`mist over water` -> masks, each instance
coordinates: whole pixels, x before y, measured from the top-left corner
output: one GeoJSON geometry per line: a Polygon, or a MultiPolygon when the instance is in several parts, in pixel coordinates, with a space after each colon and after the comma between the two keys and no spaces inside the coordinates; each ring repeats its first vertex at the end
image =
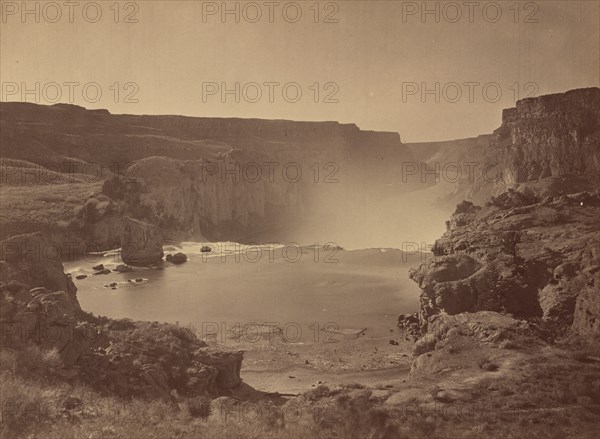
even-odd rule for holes
{"type": "Polygon", "coordinates": [[[451,211],[440,206],[439,200],[443,195],[444,188],[436,186],[426,187],[419,185],[408,191],[402,184],[370,187],[357,184],[345,184],[338,187],[329,188],[314,194],[310,210],[299,228],[289,235],[296,241],[302,243],[318,242],[322,244],[332,242],[346,249],[383,248],[393,248],[402,249],[414,242],[421,247],[429,248],[445,232],[445,221],[450,215],[451,211]]]}

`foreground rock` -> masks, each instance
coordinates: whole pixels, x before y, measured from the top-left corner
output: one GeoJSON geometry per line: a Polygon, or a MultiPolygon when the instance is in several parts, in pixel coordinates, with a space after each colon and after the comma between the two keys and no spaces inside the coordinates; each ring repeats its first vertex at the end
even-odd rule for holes
{"type": "Polygon", "coordinates": [[[121,258],[125,264],[133,266],[148,266],[160,262],[164,255],[162,245],[162,238],[160,230],[155,226],[136,220],[130,218],[126,218],[121,243],[121,258]]]}
{"type": "Polygon", "coordinates": [[[575,194],[546,199],[542,202],[510,192],[499,197],[501,201],[480,209],[467,202],[460,204],[448,224],[448,230],[433,246],[434,257],[410,271],[410,275],[423,291],[419,316],[421,326],[426,327],[431,317],[442,312],[452,314],[484,310],[501,312],[527,318],[541,317],[546,323],[554,325],[558,335],[569,329],[580,335],[600,335],[600,297],[597,293],[600,283],[600,196],[587,193],[575,194]]]}
{"type": "Polygon", "coordinates": [[[179,253],[171,254],[167,255],[166,260],[168,262],[170,262],[174,264],[181,264],[187,262],[187,257],[184,253],[178,252],[179,253]]]}
{"type": "Polygon", "coordinates": [[[65,273],[62,265],[60,249],[53,243],[40,233],[35,233],[15,236],[0,243],[0,281],[5,282],[14,281],[31,286],[42,286],[51,291],[62,291],[67,294],[75,309],[80,310],[76,295],[77,288],[72,281],[65,273]]]}
{"type": "Polygon", "coordinates": [[[65,373],[74,373],[79,381],[101,392],[126,397],[156,397],[171,401],[174,393],[183,397],[219,395],[241,384],[240,372],[243,356],[242,351],[220,352],[210,348],[189,330],[175,325],[125,320],[118,321],[78,315],[76,307],[64,291],[51,292],[44,288],[31,289],[26,285],[14,282],[0,284],[0,322],[3,328],[2,347],[22,351],[34,345],[43,351],[57,350],[65,373]]]}
{"type": "Polygon", "coordinates": [[[79,362],[82,377],[97,389],[126,397],[137,396],[146,396],[161,397],[170,401],[174,389],[179,396],[214,395],[235,388],[241,383],[240,374],[243,352],[222,353],[211,350],[189,330],[173,325],[156,323],[122,320],[105,322],[103,329],[111,343],[89,353],[79,362]]]}
{"type": "Polygon", "coordinates": [[[133,270],[134,269],[130,266],[124,264],[120,264],[115,267],[114,271],[121,273],[132,272],[133,270]]]}
{"type": "Polygon", "coordinates": [[[26,285],[13,282],[0,284],[0,295],[1,321],[3,329],[2,346],[20,350],[25,349],[28,345],[33,344],[39,345],[43,350],[56,350],[60,357],[65,367],[71,367],[80,359],[91,346],[90,340],[97,339],[100,333],[100,329],[86,322],[78,321],[78,309],[67,293],[63,291],[51,292],[43,287],[31,289],[26,285]]]}
{"type": "Polygon", "coordinates": [[[69,276],[65,275],[57,247],[39,233],[13,237],[1,243],[2,253],[0,263],[0,324],[2,328],[2,347],[8,347],[19,350],[24,349],[32,343],[40,346],[46,350],[56,350],[65,366],[72,366],[90,346],[87,335],[97,333],[96,329],[81,320],[82,312],[76,296],[77,289],[69,276]]]}

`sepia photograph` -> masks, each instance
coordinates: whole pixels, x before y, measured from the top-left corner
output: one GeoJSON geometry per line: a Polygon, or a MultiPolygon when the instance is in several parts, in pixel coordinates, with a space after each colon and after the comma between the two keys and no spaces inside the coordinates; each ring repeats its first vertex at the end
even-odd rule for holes
{"type": "Polygon", "coordinates": [[[0,0],[0,439],[596,439],[600,437],[600,0],[401,1],[389,0],[204,1],[200,0],[0,0]]]}

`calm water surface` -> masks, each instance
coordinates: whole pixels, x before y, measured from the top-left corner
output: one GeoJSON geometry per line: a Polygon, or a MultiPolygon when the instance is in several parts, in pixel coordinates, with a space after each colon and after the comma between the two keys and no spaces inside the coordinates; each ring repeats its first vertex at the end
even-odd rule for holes
{"type": "Polygon", "coordinates": [[[209,254],[200,253],[200,243],[183,243],[176,246],[165,246],[165,253],[182,251],[188,255],[188,262],[181,265],[166,263],[160,268],[134,268],[134,272],[93,275],[92,266],[102,263],[109,269],[121,263],[117,251],[91,259],[65,263],[65,270],[74,276],[87,273],[87,279],[74,280],[78,288],[78,297],[82,308],[97,315],[138,320],[177,322],[182,325],[192,324],[196,329],[206,328],[215,323],[224,328],[255,322],[277,322],[282,326],[291,324],[305,333],[314,330],[314,322],[322,326],[330,322],[339,328],[359,329],[368,328],[370,336],[383,336],[396,326],[397,314],[411,312],[418,308],[419,288],[408,277],[408,269],[419,261],[416,255],[403,262],[402,253],[395,249],[370,249],[349,251],[328,249],[304,248],[302,252],[295,246],[245,247],[232,243],[216,243],[208,244],[215,250],[209,254]],[[106,287],[117,282],[116,289],[106,287]]]}

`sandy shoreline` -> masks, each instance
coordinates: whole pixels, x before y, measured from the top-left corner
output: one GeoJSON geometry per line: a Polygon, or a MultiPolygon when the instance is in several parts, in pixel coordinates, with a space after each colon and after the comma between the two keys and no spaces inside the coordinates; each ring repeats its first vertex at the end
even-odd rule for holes
{"type": "Polygon", "coordinates": [[[241,373],[242,380],[255,389],[266,392],[277,392],[285,394],[298,394],[322,384],[331,385],[353,383],[360,383],[373,388],[391,388],[407,380],[412,359],[410,352],[413,345],[411,341],[403,339],[404,335],[399,328],[391,329],[389,337],[371,337],[368,329],[355,336],[348,336],[341,340],[327,343],[287,343],[281,340],[263,340],[258,343],[229,342],[224,344],[218,343],[210,343],[222,349],[244,350],[244,361],[241,373]],[[389,343],[393,340],[396,344],[389,343]]]}

